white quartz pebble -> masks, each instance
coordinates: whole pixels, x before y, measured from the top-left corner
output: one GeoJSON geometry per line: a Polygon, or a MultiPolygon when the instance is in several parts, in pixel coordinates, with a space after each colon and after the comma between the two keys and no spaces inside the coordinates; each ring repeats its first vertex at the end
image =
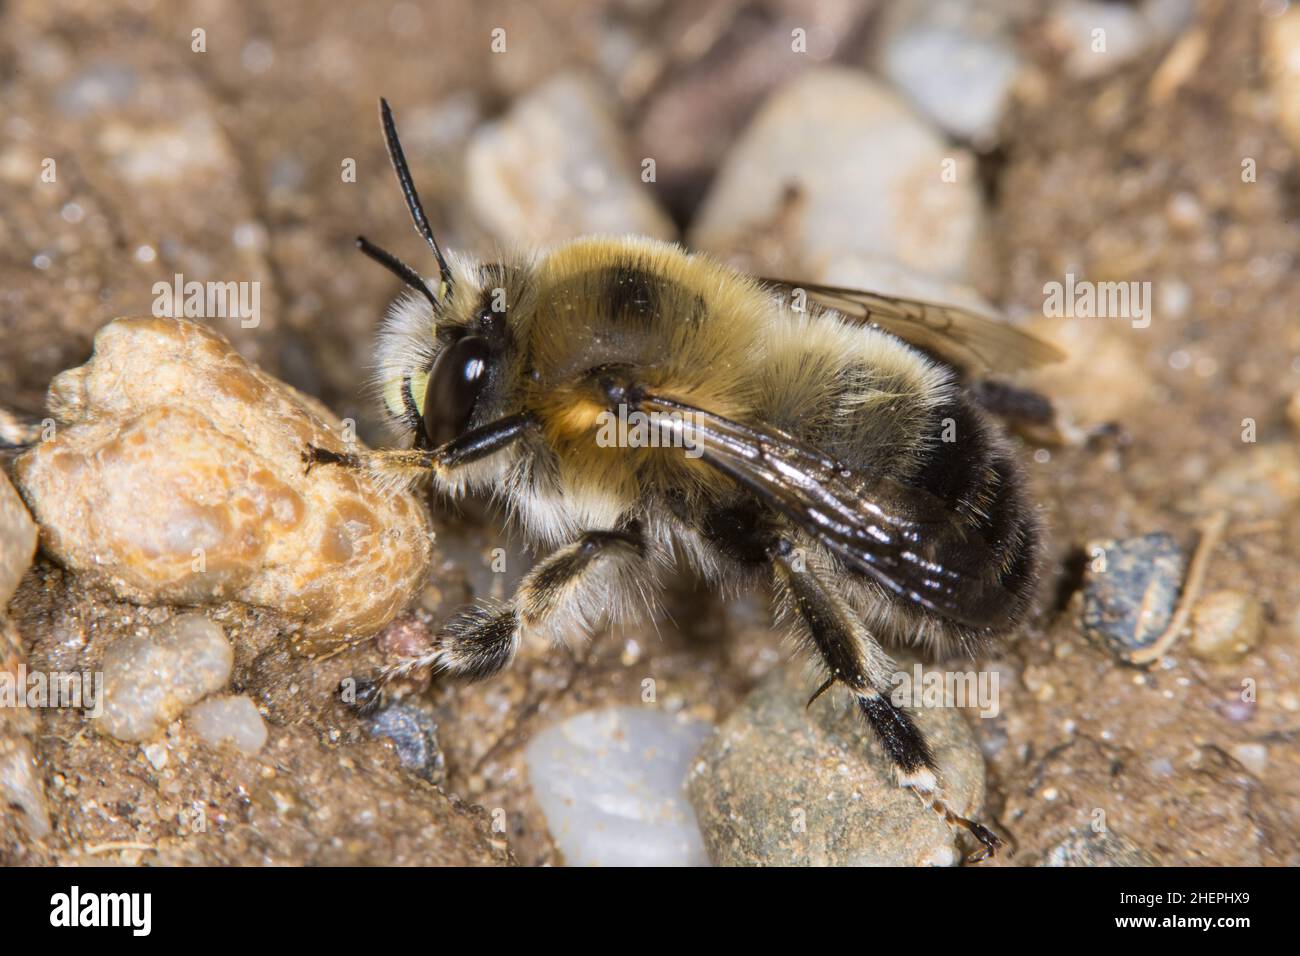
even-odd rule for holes
{"type": "Polygon", "coordinates": [[[185,726],[214,748],[227,742],[240,752],[250,755],[258,753],[266,743],[268,734],[265,724],[256,706],[248,696],[215,696],[194,706],[185,716],[185,726]]]}
{"type": "Polygon", "coordinates": [[[569,865],[614,866],[683,866],[708,864],[693,811],[683,792],[683,783],[696,751],[713,730],[709,725],[646,707],[613,709],[580,714],[540,733],[527,747],[526,759],[534,793],[545,814],[550,832],[569,865]]]}

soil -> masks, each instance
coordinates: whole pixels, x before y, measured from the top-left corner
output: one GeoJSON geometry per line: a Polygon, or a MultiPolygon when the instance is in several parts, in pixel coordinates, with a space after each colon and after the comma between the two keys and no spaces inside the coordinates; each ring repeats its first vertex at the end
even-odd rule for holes
{"type": "MultiPolygon", "coordinates": [[[[1158,301],[1149,329],[1095,319],[1064,329],[1075,357],[1036,384],[1092,438],[1070,444],[1022,444],[1033,487],[1052,532],[1038,615],[991,663],[1001,676],[1000,716],[970,721],[988,762],[988,812],[1011,846],[990,865],[1029,865],[1100,818],[1163,864],[1292,865],[1300,864],[1300,573],[1300,477],[1287,407],[1300,389],[1300,284],[1291,270],[1300,248],[1294,209],[1297,157],[1278,132],[1277,101],[1260,66],[1260,20],[1250,3],[1205,3],[1194,26],[1214,38],[1197,69],[1168,97],[1152,93],[1158,55],[1084,83],[1064,77],[1045,46],[983,166],[992,210],[995,299],[1015,318],[1040,313],[1044,282],[1071,272],[1098,280],[1152,280],[1158,301]],[[1182,641],[1154,668],[1129,667],[1086,639],[1079,619],[1087,540],[1169,532],[1191,552],[1198,519],[1225,506],[1232,519],[1209,564],[1205,588],[1249,591],[1266,610],[1259,644],[1235,663],[1199,661],[1182,641]],[[1256,181],[1242,182],[1243,159],[1255,160],[1256,181]]],[[[448,247],[490,249],[458,194],[464,132],[560,67],[607,65],[613,26],[656,35],[627,5],[440,3],[436,12],[400,3],[381,16],[353,5],[164,4],[149,12],[85,2],[29,2],[0,7],[0,392],[7,407],[37,415],[51,375],[86,360],[94,330],[116,315],[149,313],[152,284],[179,271],[262,279],[262,328],[222,328],[245,354],[379,438],[363,390],[368,342],[395,283],[351,248],[358,230],[385,247],[418,255],[375,130],[376,97],[406,104],[408,149],[422,170],[421,191],[448,247]],[[129,137],[176,124],[211,147],[160,170],[138,170],[129,137]],[[483,37],[506,22],[517,54],[495,60],[470,43],[431,44],[442,30],[483,37]],[[34,186],[44,156],[58,159],[58,181],[34,186]],[[355,158],[357,182],[341,181],[340,163],[355,158]],[[206,53],[191,50],[196,28],[206,29],[206,53]]],[[[726,601],[683,581],[670,596],[664,620],[602,635],[583,651],[526,646],[508,674],[479,686],[436,685],[415,700],[435,718],[447,768],[440,787],[401,767],[392,744],[375,740],[335,693],[342,678],[368,673],[381,659],[373,640],[320,659],[297,653],[293,622],[234,604],[215,612],[237,649],[232,691],[252,695],[270,724],[270,744],[256,759],[206,750],[172,727],[169,764],[157,769],[141,749],[86,730],[79,714],[44,711],[33,738],[54,832],[37,842],[0,815],[0,863],[560,863],[524,774],[522,745],[537,728],[595,706],[638,703],[643,679],[653,676],[661,703],[717,722],[790,650],[767,624],[763,597],[726,601]]],[[[118,602],[39,557],[9,607],[33,668],[82,667],[109,642],[174,612],[118,602]]],[[[529,558],[472,502],[456,514],[434,502],[440,533],[435,577],[410,613],[419,627],[523,571],[529,558]],[[493,548],[506,548],[508,575],[487,573],[493,548]]],[[[630,117],[656,98],[676,97],[745,58],[679,54],[684,78],[615,86],[630,117]]],[[[662,199],[684,222],[716,156],[693,155],[662,199]]],[[[763,91],[726,100],[743,118],[763,91]]],[[[747,32],[769,22],[749,11],[747,32]]]]}

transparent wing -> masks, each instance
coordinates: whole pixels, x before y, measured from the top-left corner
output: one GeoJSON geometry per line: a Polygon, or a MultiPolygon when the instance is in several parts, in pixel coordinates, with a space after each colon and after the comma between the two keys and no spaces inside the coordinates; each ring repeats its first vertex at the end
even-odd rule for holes
{"type": "Polygon", "coordinates": [[[822,308],[834,310],[846,317],[877,326],[955,366],[976,374],[992,372],[1007,373],[1033,368],[1062,360],[1065,356],[1057,347],[997,319],[958,307],[820,284],[761,278],[758,282],[775,293],[790,298],[801,288],[809,301],[822,308]]]}
{"type": "Polygon", "coordinates": [[[700,450],[702,460],[739,483],[839,556],[847,566],[869,577],[898,598],[958,623],[981,629],[1000,630],[1008,626],[1015,601],[990,576],[998,560],[983,540],[973,533],[939,499],[919,489],[853,472],[792,436],[776,429],[742,424],[669,398],[650,394],[639,399],[638,408],[654,416],[664,432],[677,432],[684,447],[700,450]]]}

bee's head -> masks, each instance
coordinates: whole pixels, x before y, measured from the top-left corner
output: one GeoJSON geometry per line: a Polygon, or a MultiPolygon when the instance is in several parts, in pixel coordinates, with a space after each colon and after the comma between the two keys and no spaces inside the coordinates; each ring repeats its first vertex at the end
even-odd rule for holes
{"type": "Polygon", "coordinates": [[[439,268],[438,278],[426,282],[412,267],[361,237],[356,240],[361,251],[401,278],[414,294],[406,294],[393,305],[379,344],[379,383],[387,410],[401,428],[411,434],[415,447],[436,448],[497,415],[503,400],[503,370],[508,361],[511,342],[507,311],[527,267],[501,264],[477,265],[461,257],[445,258],[433,234],[408,169],[389,106],[381,99],[381,120],[390,157],[416,229],[432,249],[439,268]]]}

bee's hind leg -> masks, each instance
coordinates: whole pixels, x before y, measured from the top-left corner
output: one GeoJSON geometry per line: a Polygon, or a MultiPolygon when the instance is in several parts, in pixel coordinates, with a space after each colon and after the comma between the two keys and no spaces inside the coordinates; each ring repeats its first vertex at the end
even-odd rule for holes
{"type": "Polygon", "coordinates": [[[590,531],[541,560],[524,576],[510,602],[472,604],[458,610],[442,625],[429,652],[393,662],[380,671],[379,686],[399,677],[426,670],[477,681],[497,674],[511,663],[524,633],[544,633],[558,638],[588,632],[605,617],[618,614],[630,590],[649,595],[644,589],[649,580],[647,548],[638,523],[615,530],[590,531]]]}
{"type": "Polygon", "coordinates": [[[932,808],[951,824],[967,829],[984,847],[972,860],[983,860],[994,854],[1002,842],[985,826],[955,813],[938,797],[939,783],[936,763],[927,739],[909,714],[889,700],[895,665],[839,592],[830,575],[807,566],[808,558],[783,541],[775,547],[772,559],[782,600],[793,613],[796,625],[821,658],[827,670],[827,682],[814,694],[814,699],[835,683],[842,684],[852,693],[857,706],[877,736],[896,771],[900,785],[912,789],[932,808]]]}

